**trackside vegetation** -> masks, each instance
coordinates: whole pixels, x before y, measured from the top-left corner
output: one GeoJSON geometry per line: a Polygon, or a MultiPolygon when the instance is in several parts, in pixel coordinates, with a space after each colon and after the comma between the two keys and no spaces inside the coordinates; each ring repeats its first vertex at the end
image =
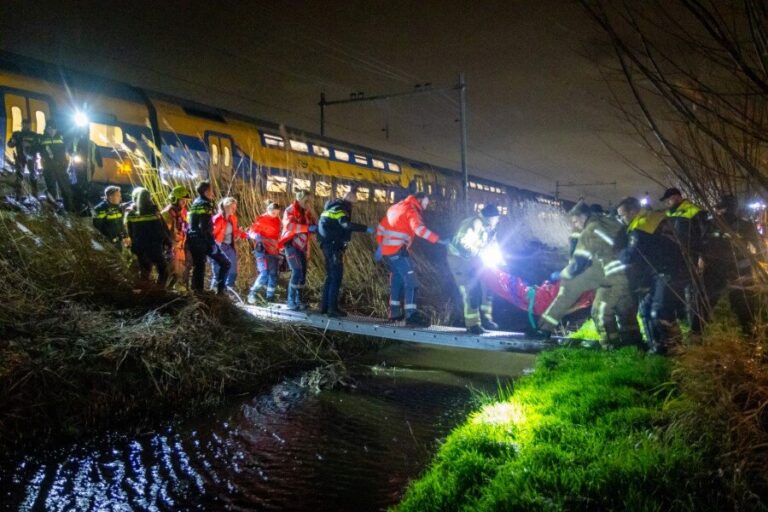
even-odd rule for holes
{"type": "Polygon", "coordinates": [[[677,411],[690,408],[671,379],[673,361],[643,353],[632,347],[610,352],[574,349],[560,349],[539,355],[533,374],[524,377],[486,403],[444,441],[435,459],[422,478],[412,483],[397,511],[448,511],[617,510],[628,511],[723,510],[736,508],[718,465],[717,436],[702,436],[674,421],[677,411]]]}

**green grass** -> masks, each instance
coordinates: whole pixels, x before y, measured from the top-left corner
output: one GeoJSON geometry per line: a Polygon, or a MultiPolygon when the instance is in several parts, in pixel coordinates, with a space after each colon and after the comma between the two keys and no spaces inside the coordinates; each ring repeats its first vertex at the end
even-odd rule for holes
{"type": "Polygon", "coordinates": [[[420,479],[412,483],[397,511],[621,510],[626,511],[712,510],[724,503],[720,485],[709,469],[713,466],[705,447],[693,445],[681,433],[667,429],[668,419],[665,407],[677,394],[670,380],[671,363],[662,357],[644,355],[632,347],[612,352],[562,349],[542,354],[538,359],[535,372],[515,383],[513,391],[503,389],[447,438],[430,467],[420,479]]]}

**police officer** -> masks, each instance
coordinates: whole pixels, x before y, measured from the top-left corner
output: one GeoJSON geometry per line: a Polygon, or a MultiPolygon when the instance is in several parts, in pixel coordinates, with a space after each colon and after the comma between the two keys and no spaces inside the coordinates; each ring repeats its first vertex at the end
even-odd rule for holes
{"type": "Polygon", "coordinates": [[[56,189],[58,186],[65,210],[72,212],[75,208],[69,175],[67,171],[68,167],[68,156],[64,137],[59,133],[54,119],[48,119],[44,134],[38,139],[42,165],[42,171],[49,197],[55,198],[56,189]]]}
{"type": "Polygon", "coordinates": [[[626,271],[627,267],[619,258],[621,251],[626,245],[626,234],[623,225],[613,217],[593,213],[587,204],[580,202],[569,213],[572,229],[581,234],[567,266],[560,273],[561,285],[558,295],[539,320],[539,329],[545,333],[551,333],[584,291],[596,289],[591,313],[604,348],[641,343],[636,317],[636,305],[630,290],[626,271]]]}
{"type": "Polygon", "coordinates": [[[93,226],[109,240],[114,245],[116,249],[121,250],[126,234],[123,219],[123,209],[121,205],[122,198],[120,188],[116,186],[107,186],[104,191],[104,199],[94,207],[92,220],[93,226]]]}
{"type": "Polygon", "coordinates": [[[157,207],[152,200],[149,191],[142,187],[136,187],[132,194],[133,203],[128,209],[125,219],[131,250],[137,258],[140,270],[140,279],[145,282],[149,280],[152,268],[156,269],[158,275],[157,282],[160,286],[167,286],[167,270],[164,252],[166,247],[170,245],[170,237],[157,207]]]}
{"type": "Polygon", "coordinates": [[[343,255],[353,232],[364,232],[373,233],[374,229],[362,224],[358,224],[351,221],[351,215],[352,205],[356,198],[354,191],[348,191],[343,198],[329,201],[321,214],[318,225],[319,240],[324,254],[326,275],[321,303],[321,313],[326,314],[330,317],[344,317],[348,314],[338,307],[338,301],[343,274],[343,255]]]}
{"type": "Polygon", "coordinates": [[[189,210],[188,217],[187,247],[191,255],[193,264],[192,277],[192,290],[202,293],[204,286],[206,260],[208,256],[219,264],[219,271],[216,277],[217,287],[217,294],[223,294],[226,288],[226,279],[230,266],[229,260],[220,249],[214,238],[212,218],[214,212],[213,199],[213,191],[209,181],[201,181],[196,188],[198,196],[193,202],[189,210]]]}
{"type": "Polygon", "coordinates": [[[622,261],[629,266],[630,284],[633,292],[640,298],[638,314],[642,323],[650,352],[662,354],[667,353],[677,320],[685,317],[685,289],[688,282],[688,269],[672,223],[664,212],[656,212],[643,208],[639,200],[633,197],[627,197],[620,202],[617,208],[617,213],[627,227],[628,244],[622,255],[622,261]]]}
{"type": "Polygon", "coordinates": [[[482,334],[485,329],[498,329],[498,325],[492,320],[492,297],[487,292],[482,282],[480,274],[482,267],[481,253],[495,243],[496,229],[499,219],[499,211],[495,205],[487,205],[481,210],[480,215],[474,215],[462,221],[448,248],[447,263],[462,297],[464,322],[468,332],[475,335],[482,334]]]}
{"type": "Polygon", "coordinates": [[[36,162],[38,143],[40,136],[31,129],[31,122],[27,119],[22,120],[22,129],[18,131],[13,132],[8,142],[8,147],[14,148],[14,168],[16,175],[14,186],[14,192],[17,198],[20,198],[22,193],[22,185],[25,172],[28,176],[31,192],[36,198],[38,194],[38,179],[36,162]]]}

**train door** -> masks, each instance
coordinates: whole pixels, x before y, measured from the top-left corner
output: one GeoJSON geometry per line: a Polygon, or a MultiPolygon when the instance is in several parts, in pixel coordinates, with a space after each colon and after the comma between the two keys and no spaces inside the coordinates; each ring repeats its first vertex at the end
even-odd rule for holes
{"type": "MultiPolygon", "coordinates": [[[[20,94],[6,93],[4,96],[4,108],[6,123],[3,144],[6,144],[13,132],[21,130],[22,126],[22,121],[26,119],[31,122],[31,129],[37,133],[42,134],[45,128],[46,123],[50,116],[50,101],[38,96],[32,97],[20,94]]],[[[14,150],[5,145],[4,160],[8,167],[13,161],[13,154],[14,150]]]]}
{"type": "Polygon", "coordinates": [[[209,174],[213,179],[218,180],[220,184],[229,183],[233,180],[233,149],[234,145],[233,140],[229,135],[213,132],[207,132],[206,139],[209,155],[209,174]]]}

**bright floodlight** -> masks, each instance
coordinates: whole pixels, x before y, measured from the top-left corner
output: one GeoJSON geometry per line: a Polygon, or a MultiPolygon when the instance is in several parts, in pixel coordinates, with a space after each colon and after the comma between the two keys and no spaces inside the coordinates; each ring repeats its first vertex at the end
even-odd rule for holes
{"type": "Polygon", "coordinates": [[[643,197],[640,201],[641,206],[646,206],[649,204],[649,200],[647,197],[643,197]]]}
{"type": "Polygon", "coordinates": [[[749,208],[753,210],[761,210],[766,208],[766,205],[763,203],[758,201],[750,204],[749,203],[749,208]]]}
{"type": "Polygon", "coordinates": [[[76,155],[73,156],[73,162],[77,164],[83,163],[82,162],[82,158],[81,156],[76,154],[76,155]]]}
{"type": "Polygon", "coordinates": [[[500,248],[497,244],[491,244],[480,251],[480,257],[482,262],[484,266],[492,268],[496,268],[500,266],[504,263],[504,258],[502,252],[500,248]]]}
{"type": "Polygon", "coordinates": [[[77,127],[84,127],[88,125],[89,124],[89,120],[86,114],[80,111],[77,111],[74,116],[74,121],[77,127]]]}

